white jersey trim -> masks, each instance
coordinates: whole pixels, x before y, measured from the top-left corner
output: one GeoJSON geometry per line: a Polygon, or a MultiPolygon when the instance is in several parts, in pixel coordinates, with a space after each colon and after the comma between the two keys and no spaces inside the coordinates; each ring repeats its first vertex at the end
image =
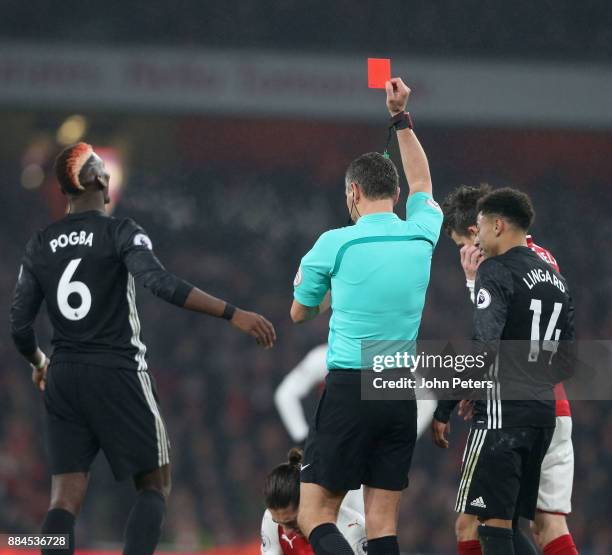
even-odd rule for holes
{"type": "Polygon", "coordinates": [[[140,336],[141,328],[136,305],[135,292],[135,285],[133,276],[128,273],[127,288],[127,297],[129,309],[129,320],[132,331],[131,344],[138,350],[134,358],[138,366],[138,371],[143,371],[147,370],[147,365],[145,357],[146,351],[146,345],[141,341],[140,336]]]}
{"type": "Polygon", "coordinates": [[[502,429],[502,408],[499,375],[499,354],[495,357],[495,362],[490,367],[488,375],[495,386],[491,389],[487,389],[487,429],[502,429]]]}
{"type": "Polygon", "coordinates": [[[145,372],[137,372],[143,391],[146,400],[153,415],[155,423],[157,440],[158,454],[158,468],[169,463],[169,444],[165,426],[153,394],[149,373],[145,372]]]}
{"type": "Polygon", "coordinates": [[[147,403],[153,415],[156,429],[158,460],[158,466],[160,467],[170,462],[169,455],[169,443],[166,429],[154,396],[149,374],[147,372],[148,367],[145,359],[146,349],[146,345],[141,341],[140,336],[141,328],[136,305],[135,292],[135,283],[132,275],[128,273],[127,288],[127,296],[129,311],[129,320],[132,331],[131,343],[137,350],[134,358],[137,364],[137,374],[147,403]]]}
{"type": "Polygon", "coordinates": [[[466,505],[469,491],[474,472],[488,431],[484,429],[471,429],[467,440],[469,447],[464,465],[455,508],[456,512],[465,512],[466,505]]]}

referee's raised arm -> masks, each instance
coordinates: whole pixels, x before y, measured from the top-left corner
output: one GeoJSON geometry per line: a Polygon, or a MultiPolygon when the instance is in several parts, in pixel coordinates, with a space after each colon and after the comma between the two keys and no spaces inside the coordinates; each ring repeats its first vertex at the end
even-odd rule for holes
{"type": "Polygon", "coordinates": [[[432,184],[427,157],[413,130],[412,121],[409,114],[405,111],[409,96],[411,91],[400,78],[393,78],[386,83],[387,107],[392,118],[392,125],[395,126],[403,168],[408,182],[409,194],[420,192],[432,194],[432,184]]]}
{"type": "Polygon", "coordinates": [[[300,476],[301,482],[298,524],[316,555],[351,555],[356,552],[347,542],[336,525],[338,510],[347,491],[359,489],[363,484],[368,552],[400,555],[396,535],[401,492],[408,486],[408,475],[416,437],[417,408],[411,394],[401,401],[382,400],[366,401],[362,399],[362,380],[370,380],[377,354],[391,342],[413,343],[417,338],[429,281],[432,255],[438,239],[443,217],[441,210],[430,194],[432,189],[427,159],[412,130],[412,121],[405,111],[409,90],[399,78],[387,82],[386,105],[392,115],[390,125],[397,133],[402,159],[410,190],[406,207],[407,219],[401,219],[394,210],[400,198],[399,173],[393,161],[382,153],[369,152],[355,158],[346,169],[344,183],[346,207],[352,225],[325,231],[302,258],[294,283],[294,299],[290,314],[294,322],[306,321],[321,313],[332,300],[328,340],[326,385],[310,427],[300,476]]]}

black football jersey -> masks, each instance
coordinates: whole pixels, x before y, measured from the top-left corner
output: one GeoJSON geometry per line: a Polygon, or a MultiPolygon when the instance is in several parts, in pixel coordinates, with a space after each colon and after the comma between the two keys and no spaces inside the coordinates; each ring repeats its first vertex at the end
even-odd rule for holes
{"type": "Polygon", "coordinates": [[[574,308],[565,279],[549,264],[527,247],[518,246],[501,255],[487,259],[478,268],[475,287],[474,340],[490,351],[491,364],[488,370],[488,376],[495,386],[487,392],[486,400],[479,400],[475,403],[474,426],[495,429],[518,426],[536,426],[543,427],[555,425],[555,399],[553,389],[555,383],[560,381],[558,365],[565,371],[564,359],[565,347],[574,340],[574,308]]]}
{"type": "Polygon", "coordinates": [[[141,371],[147,369],[145,344],[142,339],[141,326],[136,305],[135,281],[141,283],[159,297],[179,306],[183,306],[192,286],[165,270],[153,253],[151,241],[145,231],[132,220],[109,217],[98,211],[89,211],[69,215],[33,235],[26,248],[11,308],[11,327],[14,340],[21,354],[32,355],[37,345],[32,326],[41,304],[45,300],[53,329],[53,360],[67,360],[141,371]]]}

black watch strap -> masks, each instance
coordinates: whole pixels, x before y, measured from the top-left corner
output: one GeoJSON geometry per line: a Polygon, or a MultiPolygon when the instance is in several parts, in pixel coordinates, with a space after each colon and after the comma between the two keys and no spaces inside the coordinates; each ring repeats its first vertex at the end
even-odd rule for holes
{"type": "Polygon", "coordinates": [[[409,112],[401,112],[391,117],[390,120],[389,127],[393,127],[396,131],[406,129],[415,129],[409,112]]]}
{"type": "Polygon", "coordinates": [[[231,320],[236,310],[236,307],[228,302],[227,301],[223,312],[222,317],[223,318],[227,320],[231,320]]]}

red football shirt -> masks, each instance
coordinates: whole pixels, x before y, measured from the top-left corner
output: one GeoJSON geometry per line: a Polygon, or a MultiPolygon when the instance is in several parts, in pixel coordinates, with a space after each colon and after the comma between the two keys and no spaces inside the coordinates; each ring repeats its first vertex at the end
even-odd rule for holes
{"type": "Polygon", "coordinates": [[[312,548],[305,537],[292,534],[286,535],[281,525],[278,525],[278,531],[279,541],[283,554],[284,555],[314,555],[312,548]]]}
{"type": "MultiPolygon", "coordinates": [[[[571,416],[570,405],[562,382],[555,385],[556,409],[556,416],[571,416]]],[[[529,234],[527,237],[527,243],[528,247],[545,261],[551,265],[555,270],[559,271],[559,267],[555,258],[548,250],[534,243],[532,238],[529,234]]]]}

